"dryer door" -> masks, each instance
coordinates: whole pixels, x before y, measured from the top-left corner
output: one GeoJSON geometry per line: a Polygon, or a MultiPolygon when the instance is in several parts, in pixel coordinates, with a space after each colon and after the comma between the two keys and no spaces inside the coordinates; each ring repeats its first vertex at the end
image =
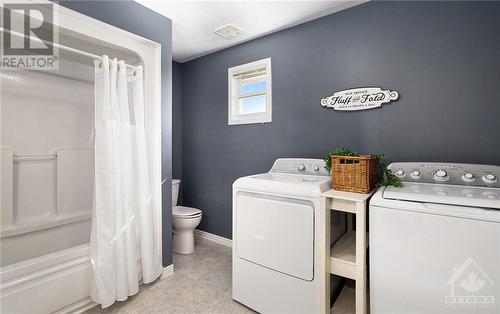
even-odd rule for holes
{"type": "Polygon", "coordinates": [[[308,281],[314,280],[314,206],[312,202],[290,198],[274,197],[240,191],[236,196],[235,204],[236,240],[236,253],[238,257],[271,269],[308,281]]]}

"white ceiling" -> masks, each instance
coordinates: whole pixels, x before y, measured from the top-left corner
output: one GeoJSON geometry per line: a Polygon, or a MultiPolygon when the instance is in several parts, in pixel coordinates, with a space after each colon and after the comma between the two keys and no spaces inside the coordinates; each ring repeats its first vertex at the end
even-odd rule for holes
{"type": "Polygon", "coordinates": [[[339,0],[305,1],[225,1],[181,1],[135,0],[143,5],[173,20],[173,60],[180,62],[185,62],[196,58],[267,34],[293,26],[366,2],[368,0],[343,1],[339,0]],[[236,24],[243,29],[243,34],[231,40],[226,40],[213,32],[216,28],[228,23],[236,24]]]}

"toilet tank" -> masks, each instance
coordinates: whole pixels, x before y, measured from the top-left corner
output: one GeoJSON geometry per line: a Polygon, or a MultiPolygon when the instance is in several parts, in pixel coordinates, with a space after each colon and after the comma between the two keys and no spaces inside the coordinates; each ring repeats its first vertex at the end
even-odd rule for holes
{"type": "Polygon", "coordinates": [[[172,179],[172,206],[177,206],[178,197],[179,193],[180,180],[178,179],[172,179]]]}

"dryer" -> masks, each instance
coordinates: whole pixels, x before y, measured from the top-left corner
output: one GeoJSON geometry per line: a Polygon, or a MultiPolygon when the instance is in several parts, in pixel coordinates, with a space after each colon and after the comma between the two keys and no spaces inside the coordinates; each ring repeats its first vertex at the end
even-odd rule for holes
{"type": "Polygon", "coordinates": [[[320,262],[325,259],[321,247],[324,213],[321,202],[320,194],[330,188],[330,175],[324,168],[324,161],[320,159],[306,159],[285,158],[277,159],[269,172],[240,178],[233,183],[233,299],[261,313],[316,313],[320,311],[321,301],[321,285],[320,262]]]}
{"type": "Polygon", "coordinates": [[[403,313],[500,313],[500,197],[500,166],[447,163],[392,163],[389,168],[405,183],[402,188],[388,187],[379,189],[371,199],[369,211],[369,253],[370,309],[372,314],[403,313]]]}

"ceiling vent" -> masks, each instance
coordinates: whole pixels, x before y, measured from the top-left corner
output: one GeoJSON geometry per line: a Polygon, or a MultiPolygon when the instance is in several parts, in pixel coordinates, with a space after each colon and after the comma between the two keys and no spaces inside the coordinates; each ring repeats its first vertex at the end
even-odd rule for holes
{"type": "Polygon", "coordinates": [[[233,24],[226,24],[214,30],[215,33],[220,36],[228,40],[230,40],[242,34],[243,30],[238,26],[233,24]]]}

